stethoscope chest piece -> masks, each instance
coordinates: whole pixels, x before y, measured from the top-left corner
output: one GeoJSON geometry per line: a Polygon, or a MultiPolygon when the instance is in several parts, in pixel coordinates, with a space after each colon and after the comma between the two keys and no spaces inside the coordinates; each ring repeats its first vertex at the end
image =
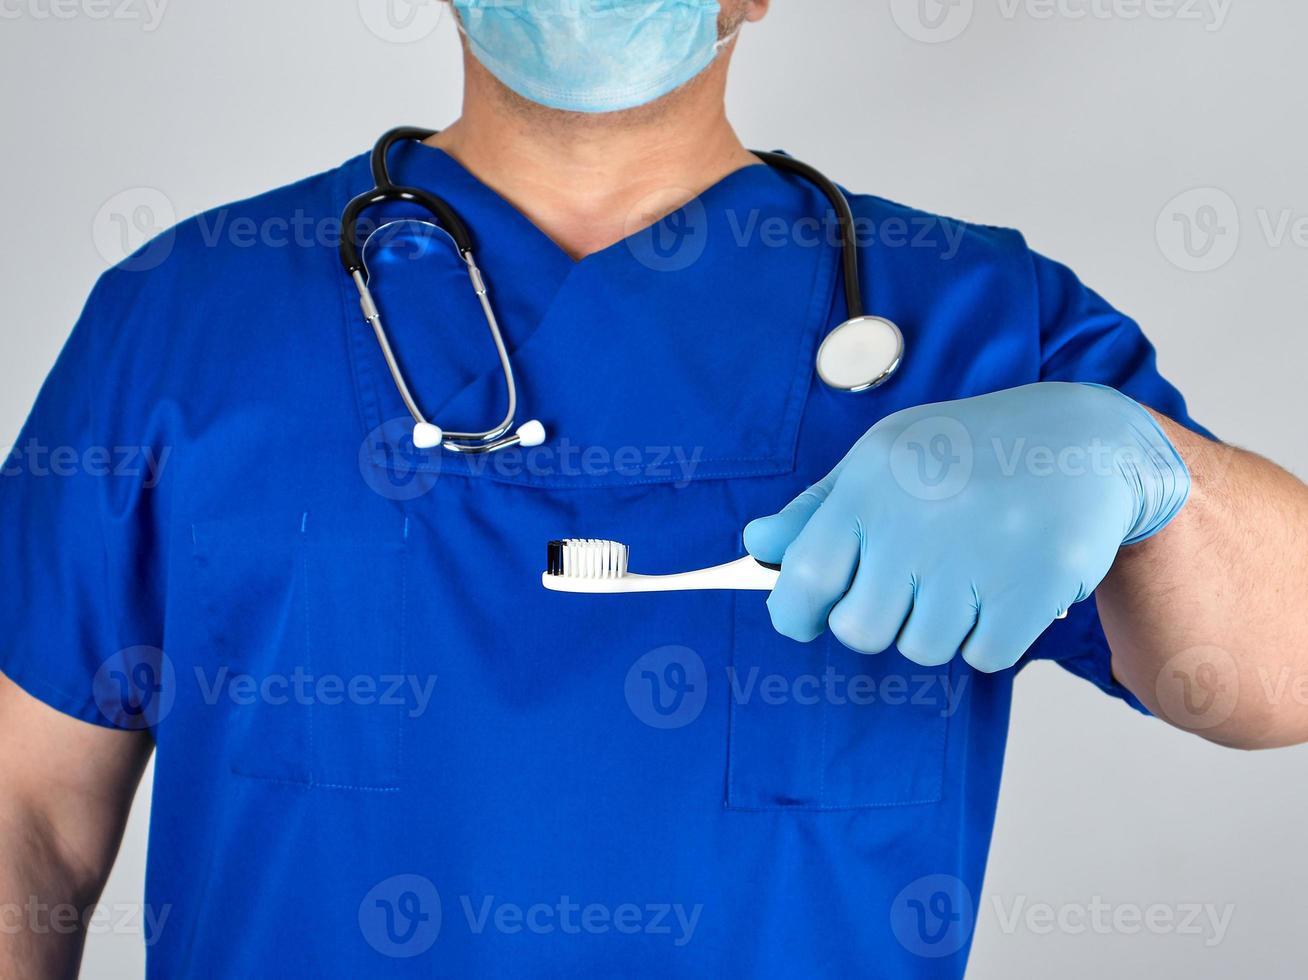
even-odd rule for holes
{"type": "Polygon", "coordinates": [[[828,386],[836,390],[853,393],[873,389],[887,382],[901,366],[905,348],[904,335],[893,322],[877,316],[861,316],[849,320],[834,329],[822,343],[817,356],[817,370],[820,378],[828,386]]]}

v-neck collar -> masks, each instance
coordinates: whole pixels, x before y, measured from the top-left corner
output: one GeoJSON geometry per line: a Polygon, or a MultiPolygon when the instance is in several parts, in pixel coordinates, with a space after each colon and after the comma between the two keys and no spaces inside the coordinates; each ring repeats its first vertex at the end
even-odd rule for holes
{"type": "MultiPolygon", "coordinates": [[[[410,141],[394,148],[391,159],[392,172],[404,182],[427,188],[446,198],[460,215],[466,210],[506,226],[502,230],[514,235],[525,235],[535,240],[542,250],[556,252],[558,260],[571,269],[600,260],[609,253],[626,248],[631,249],[634,243],[691,206],[710,208],[751,185],[759,191],[767,184],[783,178],[761,160],[728,173],[672,212],[633,230],[623,238],[580,258],[575,258],[509,200],[480,178],[455,157],[443,149],[415,141],[410,141]]],[[[480,255],[484,238],[468,220],[464,221],[470,225],[475,247],[480,255]]]]}

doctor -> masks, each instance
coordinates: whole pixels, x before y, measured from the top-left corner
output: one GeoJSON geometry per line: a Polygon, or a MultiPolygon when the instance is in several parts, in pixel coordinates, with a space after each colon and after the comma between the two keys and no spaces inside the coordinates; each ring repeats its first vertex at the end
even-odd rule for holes
{"type": "MultiPolygon", "coordinates": [[[[1305,712],[1269,696],[1260,676],[1308,671],[1308,489],[1269,462],[1216,442],[1194,423],[1137,325],[1009,230],[963,225],[869,196],[853,196],[868,305],[903,328],[907,355],[891,382],[858,395],[828,389],[813,369],[819,343],[847,315],[838,251],[826,235],[762,233],[828,226],[831,205],[811,184],[763,165],[738,141],[723,112],[728,63],[741,29],[765,17],[765,0],[598,0],[580,5],[456,0],[466,53],[465,114],[437,137],[396,147],[388,162],[397,182],[441,195],[467,224],[514,362],[521,405],[549,429],[545,444],[475,458],[413,447],[412,424],[331,242],[234,238],[214,229],[281,226],[295,215],[328,226],[373,182],[366,153],[318,176],[186,222],[101,279],[0,480],[0,903],[0,976],[70,977],[147,757],[156,754],[145,920],[150,978],[604,976],[640,977],[959,976],[964,970],[996,805],[1014,678],[1022,663],[1049,658],[1135,708],[1230,747],[1269,748],[1308,740],[1305,712]],[[775,592],[596,597],[554,595],[538,585],[547,540],[576,534],[626,541],[644,570],[666,573],[740,556],[744,546],[783,570],[775,592]],[[156,475],[101,464],[116,446],[167,462],[156,475]]],[[[406,204],[386,204],[363,251],[392,339],[425,409],[449,427],[473,426],[503,409],[504,384],[463,259],[406,204]]]]}

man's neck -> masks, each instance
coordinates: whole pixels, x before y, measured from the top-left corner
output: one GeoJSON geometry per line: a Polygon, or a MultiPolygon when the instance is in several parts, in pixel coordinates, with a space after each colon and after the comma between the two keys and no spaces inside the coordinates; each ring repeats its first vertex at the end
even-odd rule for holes
{"type": "Polygon", "coordinates": [[[628,112],[598,116],[556,112],[526,103],[504,89],[470,58],[463,117],[429,142],[445,150],[520,211],[573,258],[580,258],[608,247],[669,214],[734,171],[758,162],[742,145],[727,120],[724,107],[725,65],[716,66],[689,86],[658,103],[628,112]]]}

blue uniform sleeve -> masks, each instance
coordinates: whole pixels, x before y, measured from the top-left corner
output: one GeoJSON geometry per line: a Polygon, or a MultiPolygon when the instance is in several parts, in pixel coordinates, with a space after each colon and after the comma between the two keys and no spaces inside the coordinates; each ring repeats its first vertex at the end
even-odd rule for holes
{"type": "Polygon", "coordinates": [[[124,361],[121,337],[125,301],[109,273],[101,280],[38,397],[36,405],[0,471],[0,670],[27,692],[65,714],[106,727],[121,727],[119,715],[97,697],[97,686],[125,651],[162,646],[155,559],[149,529],[153,497],[167,461],[167,451],[150,445],[124,406],[134,401],[115,379],[124,361]]]}
{"type": "MultiPolygon", "coordinates": [[[[1068,268],[1032,252],[1042,356],[1041,381],[1092,382],[1112,387],[1207,438],[1215,437],[1191,418],[1183,396],[1158,372],[1155,350],[1137,324],[1080,282],[1068,268]]],[[[1143,704],[1113,678],[1110,652],[1093,597],[1073,608],[1067,619],[1055,624],[1041,637],[1027,659],[1049,659],[1147,714],[1143,704]]]]}

